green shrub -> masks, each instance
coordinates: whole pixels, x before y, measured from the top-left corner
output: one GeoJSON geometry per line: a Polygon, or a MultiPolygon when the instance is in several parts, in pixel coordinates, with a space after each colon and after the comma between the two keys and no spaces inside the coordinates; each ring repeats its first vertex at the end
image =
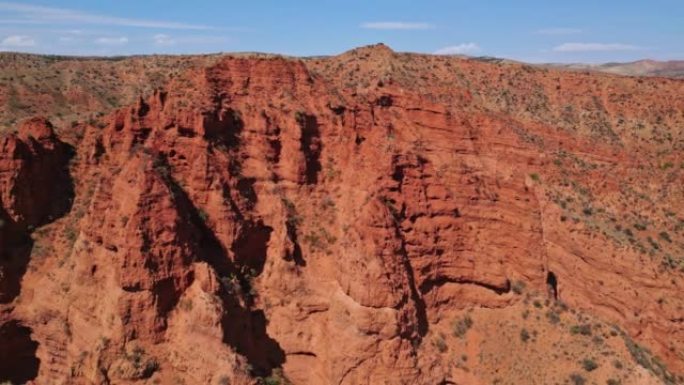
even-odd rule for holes
{"type": "Polygon", "coordinates": [[[593,360],[589,358],[584,358],[581,363],[584,370],[588,372],[590,372],[598,368],[598,364],[593,360]]]}
{"type": "Polygon", "coordinates": [[[639,223],[635,223],[634,226],[637,230],[644,231],[647,229],[647,225],[645,224],[639,223]]]}
{"type": "Polygon", "coordinates": [[[520,337],[522,342],[526,342],[531,338],[529,332],[525,329],[523,328],[520,333],[520,337]]]}
{"type": "Polygon", "coordinates": [[[664,364],[659,358],[652,355],[650,351],[633,341],[630,337],[625,335],[624,338],[625,343],[629,351],[636,363],[653,373],[658,377],[664,380],[666,384],[674,384],[676,377],[666,368],[664,364]]]}
{"type": "Polygon", "coordinates": [[[469,315],[464,316],[464,317],[454,321],[453,326],[452,324],[453,335],[460,338],[464,337],[467,332],[472,326],[473,322],[469,315]]]}
{"type": "Polygon", "coordinates": [[[446,344],[444,336],[440,333],[433,341],[434,346],[438,349],[439,352],[444,353],[448,348],[447,344],[446,344]]]}
{"type": "Polygon", "coordinates": [[[521,281],[516,281],[512,283],[511,288],[511,289],[514,293],[519,295],[522,294],[525,289],[526,285],[525,282],[521,281]]]}
{"type": "Polygon", "coordinates": [[[592,333],[591,329],[591,325],[587,324],[582,324],[584,325],[573,325],[570,329],[571,334],[576,335],[576,334],[580,334],[586,336],[590,336],[592,333]]]}
{"type": "Polygon", "coordinates": [[[660,249],[660,245],[652,238],[649,236],[648,235],[647,240],[651,246],[654,250],[658,250],[660,249]]]}
{"type": "Polygon", "coordinates": [[[582,375],[575,373],[574,373],[570,375],[570,380],[573,385],[584,385],[586,384],[586,380],[582,375]]]}
{"type": "Polygon", "coordinates": [[[557,324],[560,323],[560,316],[557,312],[553,310],[549,310],[546,314],[547,319],[548,317],[549,322],[553,324],[557,324]]]}
{"type": "Polygon", "coordinates": [[[672,239],[671,238],[667,232],[664,231],[659,233],[659,237],[664,240],[668,242],[668,243],[672,243],[672,239]]]}

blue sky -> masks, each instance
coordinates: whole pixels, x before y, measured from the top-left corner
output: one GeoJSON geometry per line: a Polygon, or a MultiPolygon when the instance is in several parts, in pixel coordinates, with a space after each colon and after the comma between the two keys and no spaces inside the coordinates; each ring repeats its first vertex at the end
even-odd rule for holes
{"type": "Polygon", "coordinates": [[[109,1],[75,0],[50,1],[46,0],[8,2],[0,0],[0,50],[42,53],[82,55],[98,55],[256,51],[298,55],[321,55],[336,54],[357,46],[383,42],[398,51],[496,56],[531,62],[593,62],[626,61],[647,58],[663,60],[684,59],[684,0],[567,1],[515,0],[468,1],[464,0],[306,0],[296,1],[274,0],[223,1],[217,0],[173,1],[165,0],[109,1]]]}

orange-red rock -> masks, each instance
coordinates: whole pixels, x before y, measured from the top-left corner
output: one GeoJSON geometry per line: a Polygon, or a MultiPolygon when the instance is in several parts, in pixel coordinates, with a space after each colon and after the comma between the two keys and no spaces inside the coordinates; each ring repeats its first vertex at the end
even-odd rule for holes
{"type": "Polygon", "coordinates": [[[44,120],[32,120],[0,142],[1,246],[23,244],[25,274],[3,264],[2,287],[22,274],[15,296],[4,296],[3,333],[9,333],[26,353],[26,380],[42,383],[123,383],[250,384],[259,376],[284,376],[294,384],[481,384],[497,366],[476,357],[488,349],[479,333],[470,336],[464,354],[474,366],[466,370],[432,341],[467,309],[490,309],[503,317],[526,300],[518,292],[522,283],[530,293],[550,293],[568,306],[619,326],[633,339],[650,348],[673,373],[684,373],[682,255],[684,82],[659,78],[645,79],[542,69],[516,64],[394,53],[385,47],[368,47],[327,59],[228,57],[211,66],[194,68],[162,89],[93,123],[83,123],[68,174],[63,173],[70,152],[44,120]]]}

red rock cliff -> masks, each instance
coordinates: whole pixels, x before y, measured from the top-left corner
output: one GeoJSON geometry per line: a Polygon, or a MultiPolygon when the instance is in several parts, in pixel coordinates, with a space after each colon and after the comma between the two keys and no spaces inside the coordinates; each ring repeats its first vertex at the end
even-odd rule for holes
{"type": "MultiPolygon", "coordinates": [[[[229,58],[209,67],[192,70],[155,94],[104,118],[101,124],[83,125],[68,172],[69,148],[55,137],[48,122],[33,120],[0,142],[0,244],[5,252],[2,267],[3,329],[26,353],[17,361],[27,368],[10,380],[44,383],[129,383],[246,384],[267,376],[288,378],[293,384],[416,384],[481,383],[487,375],[465,371],[433,345],[434,336],[467,308],[504,310],[526,301],[518,288],[555,297],[567,306],[620,326],[628,336],[650,348],[674,374],[684,372],[684,342],[682,286],[682,135],[684,82],[661,79],[647,80],[534,69],[523,65],[482,63],[472,60],[398,55],[379,46],[327,59],[304,61],[275,58],[229,58]]],[[[663,378],[677,378],[664,368],[663,378]]]]}

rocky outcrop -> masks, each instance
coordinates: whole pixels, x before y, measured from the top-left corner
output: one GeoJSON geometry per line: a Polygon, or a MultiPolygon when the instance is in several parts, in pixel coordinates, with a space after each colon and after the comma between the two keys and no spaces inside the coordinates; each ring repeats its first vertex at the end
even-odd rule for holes
{"type": "Polygon", "coordinates": [[[72,182],[67,168],[72,149],[56,137],[50,123],[41,117],[22,122],[17,133],[0,137],[0,339],[4,342],[0,348],[0,380],[8,380],[14,383],[23,383],[36,377],[40,361],[36,356],[37,342],[31,338],[32,329],[14,318],[11,313],[13,307],[12,302],[20,295],[22,280],[27,268],[34,244],[30,234],[38,227],[50,222],[67,213],[73,198],[72,182]]]}
{"type": "MultiPolygon", "coordinates": [[[[497,72],[514,85],[521,67],[504,68],[462,59],[400,56],[383,47],[368,48],[318,62],[278,58],[229,57],[209,67],[191,70],[152,95],[95,122],[74,128],[83,132],[68,170],[69,147],[58,141],[47,123],[35,119],[1,143],[2,243],[23,245],[23,271],[11,270],[15,294],[7,296],[7,330],[27,358],[21,380],[42,383],[255,383],[258,377],[304,384],[478,383],[478,372],[467,372],[434,343],[435,334],[467,309],[484,308],[504,312],[524,301],[520,288],[546,294],[550,275],[554,277],[553,295],[567,306],[604,318],[656,352],[673,371],[682,371],[681,270],[661,263],[664,256],[677,257],[682,235],[673,231],[657,250],[638,249],[645,240],[616,229],[616,212],[632,194],[620,181],[630,177],[635,190],[670,181],[658,195],[676,215],[682,204],[678,153],[666,154],[669,171],[655,174],[634,167],[634,148],[649,161],[655,160],[643,137],[619,127],[639,124],[626,105],[602,100],[576,114],[563,106],[584,104],[585,92],[561,92],[568,83],[589,87],[590,77],[567,72],[523,74],[540,82],[538,91],[497,97],[487,74],[497,72]],[[409,64],[462,73],[447,84],[404,71],[409,64]],[[374,82],[352,88],[335,67],[341,63],[360,66],[357,72],[374,82]],[[578,120],[575,131],[558,122],[571,115],[578,120]],[[594,135],[606,135],[599,145],[594,135]],[[561,84],[556,92],[548,83],[561,84]]],[[[643,80],[656,94],[681,89],[679,82],[643,80]]],[[[604,76],[597,79],[610,89],[629,90],[631,80],[604,76]]],[[[635,202],[633,211],[654,228],[667,225],[635,202]]],[[[671,113],[660,121],[664,131],[683,118],[671,113]]]]}
{"type": "Polygon", "coordinates": [[[18,133],[0,137],[0,303],[9,303],[19,294],[19,282],[26,268],[32,244],[29,234],[37,227],[52,221],[68,212],[73,196],[71,181],[67,168],[70,152],[69,146],[57,139],[49,122],[41,117],[22,122],[18,133]]]}

